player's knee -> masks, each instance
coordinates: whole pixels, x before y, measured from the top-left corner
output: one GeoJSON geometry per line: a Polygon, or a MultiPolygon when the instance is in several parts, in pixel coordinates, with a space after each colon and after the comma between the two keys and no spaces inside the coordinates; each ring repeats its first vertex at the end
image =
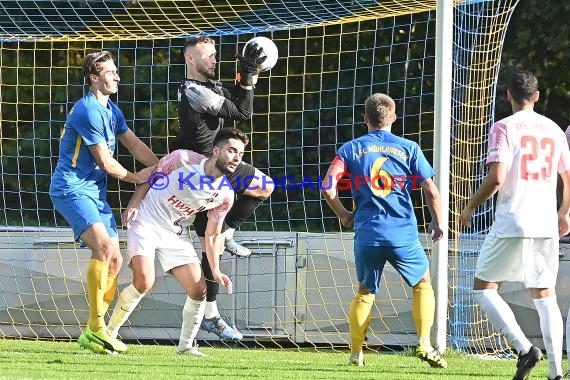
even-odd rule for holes
{"type": "Polygon", "coordinates": [[[133,279],[133,284],[136,289],[140,294],[144,294],[149,292],[154,284],[154,277],[148,276],[139,276],[133,279]]]}
{"type": "Polygon", "coordinates": [[[194,300],[196,301],[200,301],[205,299],[206,297],[206,283],[205,281],[201,281],[201,282],[195,285],[192,289],[187,292],[189,297],[194,300]]]}
{"type": "Polygon", "coordinates": [[[109,238],[103,238],[98,241],[93,251],[94,256],[98,259],[106,262],[110,264],[114,260],[116,256],[120,256],[120,251],[119,253],[118,247],[116,243],[113,239],[109,238]]]}
{"type": "Polygon", "coordinates": [[[372,294],[367,286],[361,283],[360,282],[358,290],[358,294],[363,295],[365,295],[372,294]]]}
{"type": "Polygon", "coordinates": [[[420,279],[416,285],[416,286],[423,283],[426,284],[431,284],[431,280],[429,266],[428,268],[421,278],[420,279]]]}
{"type": "Polygon", "coordinates": [[[430,282],[428,282],[420,280],[417,284],[413,286],[413,289],[416,290],[424,289],[427,290],[432,289],[432,286],[430,282]]]}
{"type": "Polygon", "coordinates": [[[123,258],[119,251],[118,253],[113,255],[109,263],[109,271],[113,273],[119,273],[120,269],[121,268],[123,263],[123,258]]]}

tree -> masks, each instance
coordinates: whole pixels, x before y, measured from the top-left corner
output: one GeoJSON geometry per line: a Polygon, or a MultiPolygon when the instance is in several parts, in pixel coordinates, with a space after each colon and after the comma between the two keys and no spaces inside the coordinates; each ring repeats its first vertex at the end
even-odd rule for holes
{"type": "Polygon", "coordinates": [[[509,73],[515,69],[527,69],[535,73],[539,80],[540,99],[536,106],[536,111],[549,117],[555,121],[563,128],[570,124],[570,71],[568,67],[570,63],[570,27],[568,23],[570,16],[570,2],[565,1],[555,2],[545,2],[541,0],[521,0],[515,9],[508,28],[504,45],[496,103],[496,113],[495,118],[499,119],[512,113],[506,100],[504,83],[509,73]]]}

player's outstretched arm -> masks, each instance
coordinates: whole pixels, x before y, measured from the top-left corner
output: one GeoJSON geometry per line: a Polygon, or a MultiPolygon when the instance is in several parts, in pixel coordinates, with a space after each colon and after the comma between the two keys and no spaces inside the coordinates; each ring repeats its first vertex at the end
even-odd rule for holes
{"type": "Polygon", "coordinates": [[[237,55],[236,58],[238,59],[240,66],[240,85],[245,89],[253,89],[253,85],[256,83],[258,74],[258,68],[267,58],[263,53],[263,48],[256,44],[253,43],[246,45],[245,50],[243,55],[237,55]]]}
{"type": "Polygon", "coordinates": [[[152,168],[146,168],[136,173],[132,173],[122,166],[112,155],[108,148],[106,143],[103,142],[98,144],[89,145],[89,149],[99,167],[108,174],[117,179],[127,182],[138,184],[146,182],[149,176],[153,172],[152,168]]]}
{"type": "Polygon", "coordinates": [[[155,164],[159,161],[157,157],[146,144],[145,144],[129,129],[124,134],[117,135],[117,139],[124,145],[135,159],[140,162],[147,166],[151,166],[155,164]]]}

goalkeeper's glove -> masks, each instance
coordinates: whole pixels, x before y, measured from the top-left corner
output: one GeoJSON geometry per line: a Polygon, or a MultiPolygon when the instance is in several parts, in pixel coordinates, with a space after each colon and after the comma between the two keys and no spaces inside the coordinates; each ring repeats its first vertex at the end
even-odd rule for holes
{"type": "Polygon", "coordinates": [[[268,58],[262,55],[264,49],[257,44],[248,44],[245,48],[243,55],[238,55],[235,57],[239,60],[240,66],[240,84],[244,86],[254,86],[254,76],[258,75],[258,67],[268,58]]]}

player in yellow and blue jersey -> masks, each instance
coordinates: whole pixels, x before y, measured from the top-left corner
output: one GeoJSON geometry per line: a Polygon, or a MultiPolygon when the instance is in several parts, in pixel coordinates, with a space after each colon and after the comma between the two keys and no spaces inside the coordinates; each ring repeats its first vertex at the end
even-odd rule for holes
{"type": "Polygon", "coordinates": [[[355,227],[354,255],[359,289],[351,304],[349,314],[349,328],[351,339],[351,349],[350,364],[360,366],[364,364],[362,348],[371,318],[371,311],[385,263],[389,262],[400,274],[409,286],[413,286],[412,312],[419,339],[416,351],[419,358],[426,361],[433,367],[445,368],[447,363],[440,353],[431,346],[430,334],[435,312],[435,300],[429,273],[429,263],[418,237],[418,228],[410,193],[415,188],[421,187],[426,197],[426,202],[432,218],[428,230],[433,233],[432,240],[437,243],[443,236],[443,227],[439,223],[441,217],[440,194],[431,178],[436,174],[416,143],[392,134],[391,127],[396,118],[394,101],[388,95],[377,93],[366,99],[364,120],[368,128],[368,134],[350,141],[341,146],[322,183],[323,194],[327,202],[345,227],[355,227]],[[347,210],[338,198],[337,189],[351,189],[355,205],[354,213],[347,210]]]}
{"type": "Polygon", "coordinates": [[[117,226],[106,198],[108,175],[123,181],[139,184],[146,182],[152,168],[144,169],[136,173],[129,172],[113,157],[117,141],[121,142],[137,160],[148,166],[156,164],[159,160],[144,143],[127,127],[123,113],[108,97],[117,92],[120,79],[112,54],[106,50],[86,55],[83,62],[83,73],[89,88],[87,94],[77,101],[69,113],[60,142],[59,159],[50,186],[50,196],[56,209],[72,227],[75,240],[80,240],[92,250],[87,273],[88,297],[90,312],[86,331],[79,337],[79,344],[83,347],[99,353],[125,352],[128,348],[120,341],[110,337],[106,329],[104,315],[115,295],[117,287],[117,278],[122,262],[118,239],[117,226]]]}

